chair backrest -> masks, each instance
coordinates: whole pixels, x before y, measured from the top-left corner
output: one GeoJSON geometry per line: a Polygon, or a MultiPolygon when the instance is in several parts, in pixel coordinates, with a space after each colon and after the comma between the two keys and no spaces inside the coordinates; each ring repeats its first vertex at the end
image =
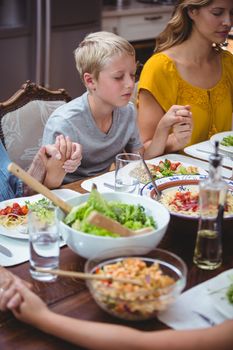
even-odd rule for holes
{"type": "Polygon", "coordinates": [[[41,145],[44,127],[47,120],[53,111],[61,105],[71,100],[71,98],[64,89],[60,89],[52,91],[29,81],[27,81],[15,94],[6,101],[0,103],[0,136],[11,160],[15,162],[23,168],[27,169],[35,155],[41,145]]]}

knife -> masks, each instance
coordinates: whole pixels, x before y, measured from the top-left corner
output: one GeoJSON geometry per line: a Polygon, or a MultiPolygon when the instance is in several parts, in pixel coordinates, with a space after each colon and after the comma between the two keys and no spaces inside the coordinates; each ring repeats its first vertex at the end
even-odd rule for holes
{"type": "Polygon", "coordinates": [[[1,253],[6,256],[8,257],[12,257],[13,255],[9,249],[0,244],[0,253],[1,253]]]}

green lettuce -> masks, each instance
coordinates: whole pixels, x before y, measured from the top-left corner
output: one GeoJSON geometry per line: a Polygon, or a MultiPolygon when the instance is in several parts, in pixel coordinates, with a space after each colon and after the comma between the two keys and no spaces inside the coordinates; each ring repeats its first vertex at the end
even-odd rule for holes
{"type": "Polygon", "coordinates": [[[103,236],[119,237],[119,235],[111,232],[105,229],[97,227],[87,222],[86,218],[88,217],[91,212],[95,210],[102,214],[119,222],[130,229],[135,230],[140,229],[146,227],[152,227],[157,228],[156,224],[152,216],[146,215],[144,207],[140,205],[127,204],[119,202],[111,201],[106,201],[104,197],[95,189],[93,188],[87,201],[79,206],[73,207],[70,213],[65,217],[64,222],[68,225],[77,230],[79,230],[88,234],[92,234],[96,235],[103,236]]]}

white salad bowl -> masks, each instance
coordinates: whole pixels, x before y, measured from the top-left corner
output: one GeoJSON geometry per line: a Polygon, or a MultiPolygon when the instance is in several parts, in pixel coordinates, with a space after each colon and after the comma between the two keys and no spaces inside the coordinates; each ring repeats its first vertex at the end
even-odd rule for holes
{"type": "MultiPolygon", "coordinates": [[[[74,229],[63,222],[65,215],[61,210],[58,210],[59,226],[60,232],[67,245],[77,254],[85,258],[91,258],[94,256],[99,255],[103,252],[117,248],[121,249],[121,254],[127,253],[127,248],[134,247],[135,251],[135,254],[146,254],[157,246],[162,239],[166,231],[170,218],[169,211],[161,204],[149,198],[126,193],[119,193],[116,192],[112,193],[102,193],[101,195],[108,201],[114,201],[123,203],[136,205],[139,204],[145,208],[145,213],[153,217],[156,223],[157,227],[150,232],[128,237],[113,237],[99,236],[85,233],[74,229]]],[[[68,200],[66,201],[74,207],[86,202],[90,194],[88,193],[68,200]]]]}

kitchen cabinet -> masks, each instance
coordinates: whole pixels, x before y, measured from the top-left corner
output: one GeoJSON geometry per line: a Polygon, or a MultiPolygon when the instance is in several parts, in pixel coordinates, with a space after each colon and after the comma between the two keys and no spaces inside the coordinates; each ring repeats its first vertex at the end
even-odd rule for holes
{"type": "Polygon", "coordinates": [[[132,43],[135,48],[137,59],[143,64],[153,52],[155,44],[155,38],[165,27],[170,18],[174,8],[174,5],[148,4],[138,2],[135,0],[125,2],[123,1],[121,6],[113,5],[104,5],[102,13],[102,30],[109,31],[121,36],[125,38],[132,43]]]}
{"type": "Polygon", "coordinates": [[[153,39],[163,30],[170,18],[172,12],[167,9],[162,11],[158,11],[158,6],[153,11],[153,13],[149,12],[144,14],[130,14],[132,15],[123,14],[119,16],[102,17],[102,29],[108,31],[113,32],[123,37],[132,42],[133,41],[153,39]]]}

